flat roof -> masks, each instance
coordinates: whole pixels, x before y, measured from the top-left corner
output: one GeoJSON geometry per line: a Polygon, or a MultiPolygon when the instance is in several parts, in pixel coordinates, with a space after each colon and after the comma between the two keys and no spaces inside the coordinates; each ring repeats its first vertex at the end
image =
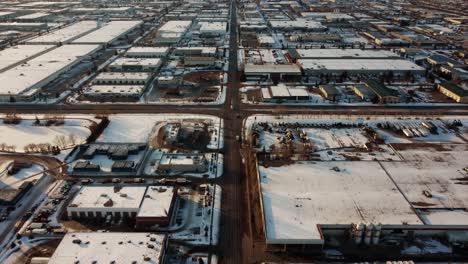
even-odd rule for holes
{"type": "Polygon", "coordinates": [[[50,15],[49,13],[43,12],[38,12],[34,13],[17,17],[15,19],[19,20],[36,19],[46,17],[50,15]]]}
{"type": "Polygon", "coordinates": [[[115,93],[124,94],[141,94],[146,86],[140,85],[92,85],[84,90],[84,94],[117,94],[115,93]]]}
{"type": "Polygon", "coordinates": [[[399,56],[391,51],[383,50],[373,50],[351,49],[295,49],[299,56],[299,58],[306,59],[316,59],[339,58],[350,58],[357,59],[362,58],[366,59],[377,58],[389,58],[394,57],[399,58],[399,56]]]}
{"type": "Polygon", "coordinates": [[[38,54],[54,47],[53,45],[19,45],[17,46],[13,46],[0,51],[0,71],[8,67],[25,60],[38,54]]]}
{"type": "Polygon", "coordinates": [[[100,44],[109,43],[115,40],[121,36],[125,34],[134,29],[143,23],[142,21],[111,21],[100,28],[75,40],[71,43],[96,43],[100,44]]]}
{"type": "Polygon", "coordinates": [[[130,55],[147,54],[164,55],[168,53],[169,49],[168,47],[133,47],[129,49],[126,54],[127,56],[130,55]]]}
{"type": "Polygon", "coordinates": [[[296,20],[271,20],[269,21],[270,25],[274,28],[295,28],[314,29],[325,29],[327,28],[320,23],[321,22],[303,19],[300,19],[296,20]]]}
{"type": "Polygon", "coordinates": [[[462,183],[465,176],[459,171],[467,166],[468,150],[442,151],[430,148],[427,149],[403,150],[399,150],[399,154],[408,162],[402,162],[382,163],[383,166],[392,177],[396,183],[414,207],[427,209],[436,208],[452,209],[461,208],[463,209],[468,208],[468,185],[463,185],[462,183]],[[423,193],[425,190],[433,196],[429,197],[423,193]]]}
{"type": "Polygon", "coordinates": [[[112,67],[113,66],[159,66],[161,63],[161,59],[157,58],[134,58],[122,57],[117,59],[109,65],[112,67]]]}
{"type": "Polygon", "coordinates": [[[275,86],[271,86],[270,88],[272,97],[289,97],[290,95],[288,89],[285,84],[281,83],[275,86]]]}
{"type": "Polygon", "coordinates": [[[259,167],[267,243],[280,244],[294,243],[307,244],[322,244],[323,240],[318,225],[350,225],[354,223],[379,223],[386,225],[423,224],[414,211],[378,163],[365,161],[353,162],[342,162],[318,162],[300,163],[278,167],[259,167]]]}
{"type": "Polygon", "coordinates": [[[97,28],[97,21],[81,21],[61,29],[56,30],[44,35],[34,38],[26,42],[28,43],[63,43],[74,39],[92,30],[97,28]]]}
{"type": "Polygon", "coordinates": [[[151,75],[149,73],[143,72],[101,72],[103,73],[99,73],[96,77],[95,80],[145,80],[149,79],[151,75]]]}
{"type": "Polygon", "coordinates": [[[69,208],[85,208],[89,209],[110,208],[120,208],[133,209],[137,210],[139,208],[144,196],[146,190],[146,186],[125,186],[121,187],[113,186],[83,186],[70,203],[69,208]],[[107,203],[112,200],[111,204],[107,203]]]}
{"type": "Polygon", "coordinates": [[[297,64],[265,64],[261,65],[253,64],[247,63],[249,64],[245,64],[245,68],[244,71],[246,74],[251,73],[281,73],[292,74],[296,74],[300,75],[301,71],[297,64]]]}
{"type": "Polygon", "coordinates": [[[174,195],[174,188],[165,186],[149,186],[146,191],[140,209],[137,214],[137,217],[167,217],[169,213],[174,195]]]}
{"type": "MultiPolygon", "coordinates": [[[[5,94],[17,95],[34,86],[45,85],[44,81],[53,74],[58,72],[73,64],[81,58],[93,52],[100,47],[97,45],[64,45],[50,51],[26,62],[20,65],[0,73],[0,83],[8,83],[8,85],[0,87],[0,94],[5,94]]],[[[33,87],[37,89],[41,87],[33,87]]]]}
{"type": "Polygon", "coordinates": [[[158,29],[158,33],[183,33],[189,28],[192,23],[192,21],[188,20],[171,20],[167,22],[162,26],[158,29]]]}
{"type": "Polygon", "coordinates": [[[419,66],[412,62],[406,60],[400,59],[381,59],[377,60],[373,59],[362,59],[358,60],[352,59],[299,59],[298,62],[304,70],[318,70],[343,71],[347,70],[351,71],[355,70],[382,71],[424,71],[425,69],[419,66]]]}
{"type": "Polygon", "coordinates": [[[77,260],[81,263],[93,263],[94,260],[97,263],[122,263],[146,263],[145,258],[150,258],[151,263],[159,263],[164,250],[164,246],[165,236],[151,233],[144,233],[134,232],[130,233],[98,232],[82,232],[78,233],[67,233],[62,240],[49,261],[49,264],[55,264],[76,263],[77,260]]]}
{"type": "Polygon", "coordinates": [[[225,22],[199,22],[198,25],[200,25],[200,32],[209,32],[214,31],[221,32],[219,31],[226,32],[227,28],[227,23],[225,22]]]}

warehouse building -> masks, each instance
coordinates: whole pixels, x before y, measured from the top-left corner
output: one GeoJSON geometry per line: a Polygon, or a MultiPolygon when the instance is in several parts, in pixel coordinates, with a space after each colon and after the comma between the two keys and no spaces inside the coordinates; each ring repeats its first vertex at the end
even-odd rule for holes
{"type": "Polygon", "coordinates": [[[200,35],[203,36],[211,37],[220,36],[226,34],[227,28],[227,23],[225,22],[199,22],[198,24],[200,27],[200,35]]]}
{"type": "Polygon", "coordinates": [[[127,186],[83,186],[70,203],[67,208],[67,216],[73,219],[80,219],[95,218],[103,220],[110,216],[114,219],[135,219],[138,227],[144,226],[148,224],[155,225],[155,224],[164,225],[169,224],[175,200],[175,191],[173,187],[161,186],[127,186]]]}
{"type": "Polygon", "coordinates": [[[55,47],[52,45],[19,45],[0,50],[0,72],[12,67],[23,63],[30,59],[31,59],[45,53],[55,47]]]}
{"type": "Polygon", "coordinates": [[[51,32],[32,39],[25,42],[31,44],[65,44],[70,42],[88,33],[97,29],[98,25],[96,21],[81,21],[71,25],[51,32]]]}
{"type": "Polygon", "coordinates": [[[174,44],[179,42],[190,27],[192,25],[192,21],[186,20],[173,20],[166,22],[164,25],[160,27],[157,33],[155,40],[154,40],[156,44],[174,44]]]}
{"type": "Polygon", "coordinates": [[[296,88],[291,88],[280,82],[278,85],[267,88],[261,88],[262,98],[264,102],[289,102],[306,101],[310,99],[309,95],[305,88],[306,87],[296,88]]]}
{"type": "Polygon", "coordinates": [[[199,173],[208,171],[208,162],[204,154],[195,154],[173,153],[165,153],[161,158],[158,165],[157,169],[162,171],[177,172],[183,173],[188,172],[194,172],[199,173]]]}
{"type": "Polygon", "coordinates": [[[249,63],[245,64],[244,73],[247,80],[272,79],[275,81],[282,80],[296,80],[301,78],[302,74],[301,69],[295,64],[266,64],[260,65],[249,63]]]}
{"type": "Polygon", "coordinates": [[[375,80],[368,80],[363,83],[377,96],[379,102],[384,104],[389,103],[399,103],[400,101],[397,91],[389,88],[383,84],[375,80]]]}
{"type": "Polygon", "coordinates": [[[50,264],[79,263],[94,263],[98,264],[103,263],[162,263],[166,246],[166,240],[165,235],[160,235],[151,233],[137,232],[126,233],[114,232],[80,232],[76,233],[67,233],[64,237],[48,262],[50,264]]]}
{"type": "Polygon", "coordinates": [[[110,64],[109,67],[112,71],[125,72],[153,72],[158,70],[161,65],[161,59],[157,58],[130,58],[122,57],[124,58],[119,58],[110,64]]]}
{"type": "Polygon", "coordinates": [[[145,86],[143,85],[92,85],[83,91],[83,96],[87,99],[99,101],[101,100],[110,101],[136,101],[140,98],[143,93],[145,86]]]}
{"type": "Polygon", "coordinates": [[[94,80],[92,84],[99,85],[141,85],[145,86],[148,82],[151,77],[151,73],[139,72],[103,72],[98,74],[94,80]]]}
{"type": "Polygon", "coordinates": [[[101,47],[97,45],[63,45],[46,53],[31,59],[20,65],[4,71],[0,73],[0,82],[10,84],[7,86],[3,86],[0,90],[0,101],[6,102],[11,101],[30,101],[34,100],[43,87],[63,73],[69,70],[85,58],[98,50],[101,47]]]}
{"type": "Polygon", "coordinates": [[[342,74],[345,72],[349,75],[358,75],[362,74],[375,75],[380,75],[391,71],[396,76],[403,76],[409,72],[415,75],[424,75],[425,69],[412,62],[400,59],[378,59],[380,60],[372,59],[299,59],[297,61],[304,71],[306,75],[310,75],[331,74],[337,76],[342,74]]]}
{"type": "Polygon", "coordinates": [[[335,102],[340,100],[341,96],[341,92],[335,87],[335,85],[328,84],[326,85],[319,85],[319,89],[323,97],[327,99],[328,100],[335,102]]]}
{"type": "Polygon", "coordinates": [[[162,58],[166,57],[169,51],[169,47],[132,47],[125,53],[126,57],[135,58],[162,58]]]}
{"type": "Polygon", "coordinates": [[[437,90],[441,93],[458,103],[468,103],[468,90],[466,90],[457,85],[450,82],[443,82],[437,84],[437,90]]]}

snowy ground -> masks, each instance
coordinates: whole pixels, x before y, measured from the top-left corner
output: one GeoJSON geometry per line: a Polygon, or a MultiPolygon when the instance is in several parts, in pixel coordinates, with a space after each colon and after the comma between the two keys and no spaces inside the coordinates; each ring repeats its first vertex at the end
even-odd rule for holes
{"type": "Polygon", "coordinates": [[[178,210],[177,214],[184,214],[182,226],[173,226],[181,231],[179,231],[169,234],[170,239],[175,240],[183,241],[188,244],[193,245],[217,245],[219,241],[219,229],[221,213],[221,187],[217,185],[201,185],[201,187],[206,186],[206,193],[196,193],[186,189],[179,190],[180,193],[179,198],[185,200],[185,206],[184,210],[178,210]]]}
{"type": "MultiPolygon", "coordinates": [[[[39,180],[43,175],[44,168],[38,164],[34,164],[29,168],[24,168],[20,170],[15,174],[11,175],[8,174],[8,170],[2,170],[0,173],[0,188],[8,187],[12,188],[16,188],[20,186],[25,180],[31,181],[35,180],[39,180]]],[[[10,162],[6,161],[0,166],[4,167],[4,164],[10,162]]]]}
{"type": "MultiPolygon", "coordinates": [[[[150,115],[146,114],[137,114],[135,115],[112,115],[109,117],[110,123],[103,133],[96,142],[130,143],[146,143],[154,131],[154,126],[158,123],[164,121],[168,121],[197,120],[203,119],[212,124],[208,127],[216,130],[215,135],[223,134],[220,132],[222,121],[220,118],[214,116],[200,115],[161,114],[150,115]]],[[[210,143],[209,148],[215,149],[222,148],[223,144],[223,137],[218,136],[215,142],[210,143]]]]}
{"type": "Polygon", "coordinates": [[[58,145],[57,143],[58,137],[63,136],[67,137],[67,140],[73,134],[76,138],[75,144],[70,141],[66,143],[67,148],[73,146],[78,143],[82,143],[89,136],[90,132],[87,127],[90,125],[90,121],[79,119],[67,119],[64,125],[60,126],[34,126],[33,124],[34,120],[23,120],[19,125],[6,124],[0,123],[0,143],[4,143],[8,145],[12,145],[16,147],[16,151],[23,152],[25,146],[32,143],[35,144],[48,143],[52,145],[58,145]]]}

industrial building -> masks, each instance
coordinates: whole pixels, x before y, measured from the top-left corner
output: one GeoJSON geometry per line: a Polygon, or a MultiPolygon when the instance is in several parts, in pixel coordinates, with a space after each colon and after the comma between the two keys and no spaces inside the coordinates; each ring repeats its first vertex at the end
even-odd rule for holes
{"type": "Polygon", "coordinates": [[[151,78],[151,74],[143,72],[103,72],[98,74],[94,80],[92,84],[99,85],[141,85],[145,86],[151,78]]]}
{"type": "Polygon", "coordinates": [[[197,154],[175,153],[165,153],[161,158],[157,166],[157,169],[162,171],[177,172],[183,173],[186,172],[193,172],[200,173],[204,172],[208,170],[208,162],[204,154],[197,154]]]}
{"type": "Polygon", "coordinates": [[[25,42],[31,44],[66,44],[98,28],[98,23],[95,21],[81,21],[66,27],[55,30],[51,32],[32,39],[25,42]]]}
{"type": "Polygon", "coordinates": [[[10,84],[0,89],[0,101],[6,102],[13,101],[31,101],[35,99],[38,93],[40,93],[42,87],[58,77],[61,74],[69,70],[85,58],[100,49],[100,45],[63,45],[46,53],[31,59],[18,66],[11,68],[0,73],[0,82],[10,84]]]}
{"type": "Polygon", "coordinates": [[[326,74],[339,75],[345,72],[349,75],[358,75],[363,74],[378,75],[386,73],[390,71],[394,73],[394,76],[403,76],[409,72],[415,75],[424,75],[425,69],[412,62],[400,59],[378,59],[380,60],[372,59],[298,59],[297,61],[304,71],[306,75],[315,75],[326,74]]]}
{"type": "Polygon", "coordinates": [[[457,85],[449,82],[443,82],[437,84],[437,90],[441,93],[458,103],[468,103],[468,90],[464,89],[457,85]]]}
{"type": "Polygon", "coordinates": [[[163,58],[167,56],[169,52],[169,48],[167,47],[133,47],[129,49],[128,49],[125,55],[126,57],[135,58],[163,58]]]}
{"type": "Polygon", "coordinates": [[[108,215],[115,219],[135,219],[138,227],[157,224],[162,225],[169,225],[175,199],[174,187],[157,186],[82,186],[80,190],[67,207],[67,216],[73,219],[78,219],[95,218],[105,220],[108,215]]]}
{"type": "Polygon", "coordinates": [[[179,42],[192,24],[192,21],[184,20],[173,20],[166,22],[164,25],[159,28],[155,39],[155,43],[158,44],[174,44],[179,42]]]}
{"type": "Polygon", "coordinates": [[[114,20],[116,21],[111,21],[101,26],[97,29],[79,38],[72,41],[71,43],[76,44],[110,44],[120,38],[124,36],[140,26],[144,22],[140,21],[120,21],[114,20]]]}
{"type": "Polygon", "coordinates": [[[143,85],[92,85],[83,90],[82,94],[86,99],[95,100],[102,100],[111,101],[115,100],[122,101],[135,101],[139,99],[143,93],[145,86],[143,85]]]}
{"type": "Polygon", "coordinates": [[[268,88],[261,88],[262,98],[264,102],[289,102],[306,101],[310,99],[308,92],[306,91],[305,87],[299,88],[295,88],[287,87],[284,83],[280,83],[275,86],[271,86],[268,88]]]}
{"type": "Polygon", "coordinates": [[[159,235],[151,233],[135,232],[130,233],[110,232],[103,233],[101,232],[80,232],[76,233],[70,233],[66,234],[55,251],[48,261],[49,264],[80,263],[162,263],[166,246],[166,240],[165,235],[159,235]]]}
{"type": "Polygon", "coordinates": [[[123,57],[119,58],[110,64],[109,67],[112,71],[121,72],[153,72],[159,69],[161,65],[161,59],[157,58],[129,58],[123,57]]]}

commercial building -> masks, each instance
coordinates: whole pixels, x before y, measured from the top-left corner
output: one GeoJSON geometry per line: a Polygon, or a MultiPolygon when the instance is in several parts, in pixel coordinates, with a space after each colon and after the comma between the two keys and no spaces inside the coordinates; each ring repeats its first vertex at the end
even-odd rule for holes
{"type": "Polygon", "coordinates": [[[360,98],[364,101],[368,101],[373,100],[374,97],[376,96],[375,93],[364,84],[356,84],[351,86],[352,91],[360,98]]]}
{"type": "Polygon", "coordinates": [[[127,51],[125,55],[126,57],[135,58],[162,58],[166,57],[169,51],[169,47],[132,47],[127,51]]]}
{"type": "Polygon", "coordinates": [[[339,75],[345,72],[349,75],[357,75],[362,74],[379,75],[392,71],[395,76],[403,76],[409,72],[416,75],[420,75],[424,74],[425,70],[423,67],[419,66],[412,62],[400,59],[378,59],[380,60],[372,59],[299,59],[297,61],[304,71],[306,75],[314,75],[327,74],[339,75]]]}
{"type": "Polygon", "coordinates": [[[156,44],[173,44],[178,43],[190,27],[192,25],[192,21],[186,20],[172,20],[167,22],[162,26],[160,27],[157,33],[155,40],[154,40],[156,44]]]}
{"type": "Polygon", "coordinates": [[[226,34],[227,27],[227,23],[225,22],[199,22],[198,24],[200,27],[200,35],[203,36],[220,36],[226,34]]]}
{"type": "Polygon", "coordinates": [[[294,31],[298,30],[307,31],[317,32],[324,31],[328,28],[324,26],[319,22],[310,20],[302,19],[298,19],[296,20],[269,20],[269,23],[273,29],[279,30],[290,31],[294,31]]]}
{"type": "Polygon", "coordinates": [[[398,55],[390,51],[386,50],[373,50],[351,49],[289,49],[288,52],[293,59],[390,59],[388,58],[401,59],[398,55]]]}
{"type": "Polygon", "coordinates": [[[110,64],[109,67],[112,71],[127,72],[153,72],[159,69],[161,65],[161,59],[157,58],[130,58],[122,57],[124,58],[119,58],[110,64]]]}
{"type": "Polygon", "coordinates": [[[47,23],[37,22],[3,22],[5,23],[0,23],[0,29],[7,30],[29,31],[38,31],[43,30],[48,28],[48,27],[47,23]]]}
{"type": "Polygon", "coordinates": [[[94,80],[92,84],[101,85],[146,85],[151,77],[151,73],[139,72],[103,72],[98,74],[94,80]]]}
{"type": "Polygon", "coordinates": [[[83,96],[87,99],[93,100],[120,101],[134,101],[138,100],[141,96],[144,90],[145,86],[143,85],[92,85],[83,91],[83,96]]]}
{"type": "Polygon", "coordinates": [[[0,82],[4,83],[8,83],[8,86],[3,86],[0,90],[0,101],[30,101],[35,99],[37,94],[41,91],[41,88],[56,78],[61,74],[69,70],[87,56],[98,50],[101,47],[97,45],[64,45],[32,59],[28,60],[19,66],[14,67],[0,73],[0,82]]]}
{"type": "Polygon", "coordinates": [[[267,88],[261,88],[262,98],[264,102],[271,102],[292,101],[292,102],[299,101],[306,101],[310,99],[309,95],[305,88],[306,87],[298,88],[291,88],[280,82],[278,85],[267,88]]]}
{"type": "Polygon", "coordinates": [[[441,93],[458,103],[468,103],[468,90],[466,90],[455,84],[448,82],[437,83],[437,90],[441,93]]]}
{"type": "Polygon", "coordinates": [[[149,224],[154,225],[156,224],[165,225],[169,224],[175,199],[174,187],[157,186],[83,186],[70,203],[67,208],[67,214],[69,218],[76,219],[95,218],[103,220],[110,215],[112,219],[135,219],[138,228],[140,224],[145,225],[149,224]]]}
{"type": "Polygon", "coordinates": [[[159,235],[151,233],[134,232],[130,233],[126,233],[108,232],[104,233],[100,232],[79,232],[77,233],[69,233],[64,236],[48,263],[51,264],[77,263],[161,263],[163,259],[166,246],[166,240],[164,235],[159,235]]]}
{"type": "Polygon", "coordinates": [[[199,173],[208,171],[208,162],[204,154],[195,154],[173,153],[167,153],[161,156],[157,169],[162,171],[177,172],[183,173],[186,172],[194,172],[199,173]]]}
{"type": "Polygon", "coordinates": [[[302,75],[301,69],[295,64],[266,64],[260,65],[248,63],[245,64],[244,73],[247,79],[254,79],[261,78],[279,80],[284,80],[297,79],[301,77],[302,75]]]}

